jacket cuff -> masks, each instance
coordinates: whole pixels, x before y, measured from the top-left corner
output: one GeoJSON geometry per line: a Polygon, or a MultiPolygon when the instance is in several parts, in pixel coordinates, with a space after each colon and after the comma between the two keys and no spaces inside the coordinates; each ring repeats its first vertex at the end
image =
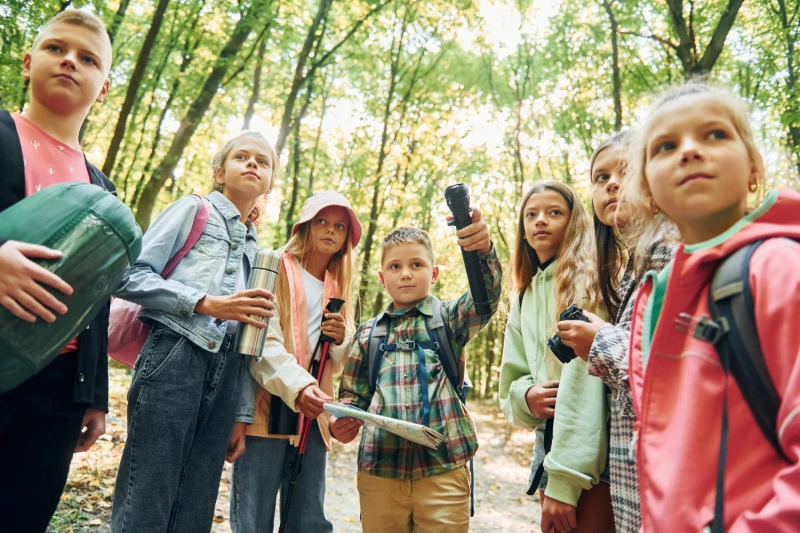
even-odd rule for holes
{"type": "Polygon", "coordinates": [[[200,291],[190,289],[187,293],[181,294],[178,299],[175,309],[172,313],[185,318],[192,318],[195,314],[195,308],[198,301],[207,295],[200,291]]]}
{"type": "Polygon", "coordinates": [[[249,424],[247,425],[252,425],[254,420],[254,416],[253,413],[247,414],[239,413],[235,416],[234,421],[237,422],[243,422],[249,424]]]}
{"type": "Polygon", "coordinates": [[[527,381],[520,381],[513,384],[509,391],[509,401],[513,418],[512,425],[519,427],[532,429],[542,424],[542,420],[537,418],[531,414],[525,399],[527,391],[535,385],[527,381]]]}
{"type": "Polygon", "coordinates": [[[573,480],[566,476],[548,471],[548,477],[547,486],[545,492],[546,497],[556,500],[563,503],[577,507],[578,501],[583,490],[582,488],[574,484],[573,480]]]}

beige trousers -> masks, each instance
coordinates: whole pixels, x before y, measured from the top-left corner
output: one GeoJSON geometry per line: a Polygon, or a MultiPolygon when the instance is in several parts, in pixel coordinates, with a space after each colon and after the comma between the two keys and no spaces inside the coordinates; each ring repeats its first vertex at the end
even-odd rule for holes
{"type": "Polygon", "coordinates": [[[468,464],[444,473],[415,480],[406,480],[385,478],[358,472],[358,487],[360,498],[362,527],[364,533],[467,533],[469,528],[470,494],[470,476],[468,464]]]}

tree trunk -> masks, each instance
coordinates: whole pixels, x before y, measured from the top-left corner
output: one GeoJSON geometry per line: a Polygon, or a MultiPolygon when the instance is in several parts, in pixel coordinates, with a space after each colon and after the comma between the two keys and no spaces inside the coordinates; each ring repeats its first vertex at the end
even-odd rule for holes
{"type": "MultiPolygon", "coordinates": [[[[312,155],[312,161],[310,167],[308,181],[308,192],[313,192],[315,172],[318,160],[319,146],[323,130],[323,126],[327,108],[327,104],[330,92],[330,88],[332,84],[328,84],[323,94],[320,115],[320,122],[317,131],[314,143],[312,155]]],[[[331,77],[332,79],[336,79],[335,70],[331,77]]]]}
{"type": "Polygon", "coordinates": [[[158,195],[163,186],[172,175],[185,149],[208,109],[233,60],[253,28],[259,16],[266,9],[266,0],[256,0],[247,12],[241,15],[228,41],[215,61],[213,67],[200,92],[181,121],[166,155],[154,172],[153,176],[144,188],[137,207],[136,219],[140,226],[147,230],[158,195]]]}
{"type": "Polygon", "coordinates": [[[362,248],[363,256],[359,289],[355,313],[356,322],[361,322],[361,314],[369,283],[368,275],[370,264],[373,242],[377,228],[378,208],[383,167],[388,153],[387,148],[389,133],[389,124],[391,119],[392,103],[396,90],[397,82],[398,66],[403,50],[406,25],[407,21],[404,20],[402,33],[395,53],[394,46],[395,46],[394,37],[391,48],[393,56],[390,71],[389,87],[384,108],[382,133],[373,188],[368,227],[362,248]]]}
{"type": "Polygon", "coordinates": [[[328,15],[332,4],[332,0],[320,0],[318,9],[310,27],[298,58],[291,87],[285,103],[279,134],[275,147],[279,156],[285,146],[286,138],[289,133],[292,120],[294,106],[299,92],[308,77],[305,71],[306,64],[314,46],[315,42],[324,36],[316,34],[320,26],[326,19],[328,15]]]}
{"type": "Polygon", "coordinates": [[[711,40],[702,56],[698,58],[697,47],[694,37],[695,33],[691,23],[687,23],[683,13],[683,0],[665,0],[668,6],[673,27],[678,35],[679,41],[677,45],[670,43],[670,46],[674,48],[683,68],[685,78],[707,75],[712,70],[723,49],[726,38],[735,21],[743,0],[728,0],[726,7],[712,35],[711,40]]]}
{"type": "MultiPolygon", "coordinates": [[[[311,64],[307,71],[304,69],[317,36],[316,33],[318,28],[327,18],[333,0],[320,0],[319,7],[305,40],[303,47],[299,56],[291,88],[285,102],[280,131],[275,146],[278,156],[282,152],[291,129],[291,120],[294,106],[300,90],[308,78],[313,75],[316,70],[324,65],[343,44],[348,41],[365,22],[394,0],[388,0],[372,9],[361,19],[357,21],[344,37],[334,46],[318,59],[311,64]]],[[[319,39],[324,36],[320,34],[319,39]]]]}
{"type": "Polygon", "coordinates": [[[293,220],[299,194],[301,151],[300,127],[298,122],[298,126],[294,131],[294,149],[293,154],[292,182],[291,197],[286,216],[286,242],[291,236],[294,222],[293,220]]]}
{"type": "Polygon", "coordinates": [[[622,128],[621,84],[619,62],[618,41],[618,24],[612,9],[611,0],[603,0],[603,5],[609,18],[611,29],[612,59],[612,81],[615,116],[615,131],[620,131],[622,128]]]}
{"type": "Polygon", "coordinates": [[[130,0],[120,0],[117,12],[115,14],[110,25],[108,26],[107,31],[112,45],[112,47],[118,31],[124,19],[130,0]]]}
{"type": "Polygon", "coordinates": [[[121,108],[114,132],[102,170],[104,174],[110,175],[114,168],[114,164],[116,160],[126,128],[126,123],[131,110],[136,100],[137,92],[141,85],[154,44],[159,32],[170,0],[159,0],[157,7],[144,41],[128,85],[125,98],[121,108]]]}
{"type": "Polygon", "coordinates": [[[244,120],[242,128],[244,130],[248,130],[255,112],[254,108],[259,98],[261,79],[263,67],[263,62],[266,49],[267,40],[266,38],[261,40],[258,51],[256,65],[254,74],[252,91],[244,117],[244,120]]]}
{"type": "Polygon", "coordinates": [[[789,131],[787,140],[799,174],[800,172],[800,124],[798,100],[797,74],[795,70],[794,57],[797,34],[797,23],[794,32],[790,22],[785,0],[777,0],[778,8],[778,14],[784,39],[786,45],[785,56],[787,68],[787,74],[785,81],[787,92],[785,116],[789,117],[787,124],[789,131]]]}
{"type": "MultiPolygon", "coordinates": [[[[182,61],[178,73],[174,79],[169,91],[169,96],[161,111],[154,133],[154,137],[151,144],[151,149],[145,165],[142,171],[133,196],[130,200],[129,204],[133,209],[137,204],[142,192],[149,179],[149,175],[155,160],[155,156],[161,137],[161,129],[164,121],[174,99],[178,92],[183,75],[188,68],[194,57],[194,53],[199,45],[202,37],[198,37],[192,45],[191,39],[199,21],[199,11],[193,13],[194,17],[186,37],[182,51],[182,61]]],[[[202,2],[197,6],[203,6],[202,2]]]]}

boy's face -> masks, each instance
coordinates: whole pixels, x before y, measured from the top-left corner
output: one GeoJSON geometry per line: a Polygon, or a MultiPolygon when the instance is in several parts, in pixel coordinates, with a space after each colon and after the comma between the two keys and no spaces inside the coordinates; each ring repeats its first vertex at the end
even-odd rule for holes
{"type": "Polygon", "coordinates": [[[407,309],[415,306],[427,297],[431,286],[437,281],[439,274],[438,266],[433,265],[433,259],[428,249],[424,245],[415,243],[402,243],[391,246],[385,250],[379,277],[382,285],[388,292],[396,309],[407,309]]]}
{"type": "Polygon", "coordinates": [[[34,49],[24,57],[23,77],[30,80],[32,100],[59,114],[70,115],[79,111],[87,113],[93,102],[102,102],[108,93],[109,81],[107,77],[111,61],[111,50],[106,37],[91,29],[68,23],[59,22],[51,25],[36,40],[34,49]]]}

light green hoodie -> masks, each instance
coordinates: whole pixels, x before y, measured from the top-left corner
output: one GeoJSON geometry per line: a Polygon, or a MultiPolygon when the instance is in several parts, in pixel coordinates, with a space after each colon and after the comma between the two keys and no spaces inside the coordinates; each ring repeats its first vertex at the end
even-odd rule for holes
{"type": "Polygon", "coordinates": [[[552,275],[558,265],[555,261],[543,271],[537,271],[527,289],[520,309],[519,298],[514,296],[506,330],[504,349],[500,372],[500,405],[508,421],[516,426],[534,429],[545,421],[535,417],[529,411],[525,397],[527,390],[534,385],[551,380],[560,380],[551,452],[547,455],[544,465],[549,477],[546,492],[547,497],[576,506],[581,493],[599,482],[599,477],[606,465],[608,438],[607,429],[608,417],[607,400],[603,382],[598,378],[588,375],[586,363],[578,358],[563,366],[547,348],[547,340],[555,332],[556,310],[555,282],[552,275]]]}

